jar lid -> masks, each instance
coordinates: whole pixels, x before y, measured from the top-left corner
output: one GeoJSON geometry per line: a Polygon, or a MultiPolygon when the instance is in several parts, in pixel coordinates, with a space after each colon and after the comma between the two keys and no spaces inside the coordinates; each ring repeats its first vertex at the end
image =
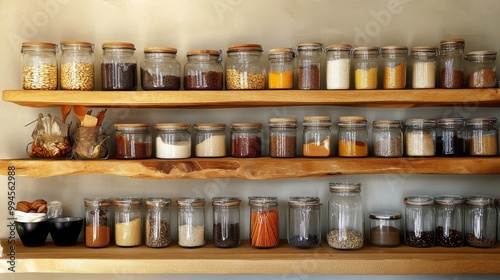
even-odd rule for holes
{"type": "Polygon", "coordinates": [[[296,118],[270,118],[269,123],[270,125],[274,124],[274,125],[278,124],[287,125],[296,125],[297,121],[296,118]]]}
{"type": "Polygon", "coordinates": [[[187,56],[198,55],[208,54],[209,55],[219,55],[220,53],[220,51],[216,50],[194,50],[187,52],[187,56]]]}
{"type": "Polygon", "coordinates": [[[248,128],[246,127],[253,128],[262,128],[262,124],[260,123],[233,123],[230,125],[234,128],[248,128]]]}
{"type": "Polygon", "coordinates": [[[232,45],[228,47],[227,53],[236,52],[255,51],[263,52],[262,47],[260,44],[239,44],[237,45],[232,45]]]}
{"type": "Polygon", "coordinates": [[[155,124],[155,129],[162,130],[175,129],[180,129],[178,128],[185,129],[186,129],[190,127],[190,124],[188,123],[157,123],[159,124],[155,124]]]}
{"type": "Polygon", "coordinates": [[[332,117],[324,115],[326,116],[305,116],[304,118],[304,122],[331,122],[331,118],[332,117]]]}
{"type": "Polygon", "coordinates": [[[465,42],[466,41],[462,38],[445,38],[440,41],[440,45],[447,44],[460,43],[464,44],[465,42]]]}
{"type": "Polygon", "coordinates": [[[380,211],[369,212],[369,217],[370,219],[389,220],[398,220],[402,218],[402,214],[400,212],[392,210],[384,210],[380,211]]]}
{"type": "Polygon", "coordinates": [[[462,196],[452,195],[442,195],[435,197],[434,202],[435,204],[442,205],[460,205],[464,203],[464,199],[462,196]]]}
{"type": "Polygon", "coordinates": [[[297,45],[297,49],[298,51],[307,50],[320,50],[323,48],[323,44],[318,42],[302,42],[297,45]]]}
{"type": "Polygon", "coordinates": [[[475,206],[491,206],[495,204],[495,198],[490,196],[476,195],[474,196],[472,196],[465,198],[465,203],[466,205],[475,206]]]}
{"type": "Polygon", "coordinates": [[[87,206],[111,206],[112,202],[110,198],[98,197],[94,197],[90,198],[84,198],[84,205],[87,206]]]}
{"type": "Polygon", "coordinates": [[[329,184],[329,188],[330,192],[359,192],[361,189],[361,183],[340,182],[330,182],[329,184]]]}
{"type": "Polygon", "coordinates": [[[319,206],[320,204],[320,199],[319,197],[315,197],[301,196],[299,197],[290,197],[288,204],[291,206],[317,206],[315,205],[319,206]]]}
{"type": "Polygon", "coordinates": [[[135,48],[134,44],[126,42],[107,42],[102,44],[102,49],[128,49],[135,50],[135,48]]]}
{"type": "Polygon", "coordinates": [[[67,47],[71,46],[72,48],[76,47],[83,48],[91,48],[93,53],[94,49],[94,44],[93,44],[89,42],[81,41],[62,41],[60,44],[62,50],[63,50],[67,47]]]}
{"type": "Polygon", "coordinates": [[[386,46],[381,48],[380,51],[383,54],[389,54],[403,52],[408,52],[408,47],[406,46],[402,46],[396,45],[398,46],[386,46]]]}
{"type": "Polygon", "coordinates": [[[373,122],[373,127],[379,127],[377,128],[386,127],[397,127],[401,128],[403,124],[403,121],[401,120],[376,120],[374,121],[373,122]]]}
{"type": "Polygon", "coordinates": [[[194,128],[197,130],[203,130],[220,129],[224,129],[226,128],[226,124],[218,123],[203,123],[199,124],[194,124],[194,128]]]}
{"type": "Polygon", "coordinates": [[[242,201],[238,198],[234,197],[216,197],[212,198],[212,206],[222,207],[226,207],[239,206],[241,202],[242,201]]]}
{"type": "Polygon", "coordinates": [[[379,47],[375,46],[365,46],[361,47],[357,47],[353,49],[353,53],[355,54],[362,53],[375,52],[379,52],[379,47]]]}
{"type": "Polygon", "coordinates": [[[366,124],[366,118],[363,116],[342,116],[339,118],[339,122],[343,123],[356,122],[365,122],[366,124]]]}
{"type": "Polygon", "coordinates": [[[461,124],[461,125],[465,124],[465,118],[459,117],[455,117],[457,118],[443,118],[437,119],[437,123],[438,125],[449,124],[461,124]]]}
{"type": "Polygon", "coordinates": [[[114,125],[115,129],[119,129],[136,128],[149,128],[149,124],[147,123],[134,123],[132,124],[116,124],[114,125]]]}
{"type": "Polygon", "coordinates": [[[256,196],[255,196],[251,196],[250,198],[249,196],[249,205],[252,206],[268,206],[266,207],[272,206],[276,206],[278,205],[278,201],[277,197],[256,196]]]}
{"type": "Polygon", "coordinates": [[[291,48],[274,48],[269,50],[269,54],[282,54],[280,53],[284,54],[293,53],[293,49],[291,48]]]}
{"type": "Polygon", "coordinates": [[[352,50],[352,46],[348,44],[330,44],[325,47],[326,52],[327,51],[350,51],[352,50]]]}
{"type": "Polygon", "coordinates": [[[421,195],[423,196],[411,196],[404,198],[404,204],[409,205],[424,206],[428,206],[433,205],[434,201],[433,197],[429,196],[425,196],[421,195]]]}
{"type": "Polygon", "coordinates": [[[147,47],[145,48],[144,49],[144,53],[166,53],[175,54],[177,53],[177,49],[176,48],[166,47],[147,47]]]}
{"type": "Polygon", "coordinates": [[[130,197],[127,197],[123,198],[117,198],[113,199],[113,205],[116,206],[120,207],[133,206],[138,206],[142,205],[142,201],[140,198],[130,197]]]}
{"type": "Polygon", "coordinates": [[[146,206],[151,207],[169,207],[171,202],[172,201],[168,198],[146,198],[145,201],[146,206]]]}
{"type": "Polygon", "coordinates": [[[177,206],[182,207],[186,207],[191,206],[195,207],[204,206],[205,204],[205,198],[197,197],[182,197],[177,200],[177,206]]]}
{"type": "Polygon", "coordinates": [[[407,119],[405,122],[406,126],[436,126],[436,121],[435,119],[425,118],[410,118],[412,119],[407,119]]]}
{"type": "Polygon", "coordinates": [[[27,50],[33,50],[44,49],[44,48],[48,49],[52,49],[55,51],[57,51],[57,44],[46,42],[23,42],[22,45],[21,51],[22,53],[27,50]]]}
{"type": "Polygon", "coordinates": [[[419,46],[411,48],[411,53],[430,53],[437,54],[439,48],[434,46],[419,46]]]}
{"type": "Polygon", "coordinates": [[[496,123],[497,122],[497,118],[495,117],[483,117],[481,118],[469,118],[465,120],[467,126],[468,125],[473,125],[484,124],[488,124],[492,125],[496,123]]]}
{"type": "Polygon", "coordinates": [[[470,60],[481,58],[496,59],[496,55],[497,53],[496,51],[492,51],[484,50],[482,51],[472,51],[466,54],[465,59],[470,60]]]}

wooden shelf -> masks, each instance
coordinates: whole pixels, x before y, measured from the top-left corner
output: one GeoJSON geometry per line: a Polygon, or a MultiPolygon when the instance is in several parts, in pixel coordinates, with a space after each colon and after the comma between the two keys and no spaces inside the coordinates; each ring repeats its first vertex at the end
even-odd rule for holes
{"type": "Polygon", "coordinates": [[[407,89],[403,90],[330,90],[303,91],[299,90],[264,90],[220,91],[85,91],[71,91],[59,90],[53,91],[7,90],[3,91],[3,100],[24,106],[39,107],[47,107],[67,105],[81,105],[89,107],[186,108],[225,108],[248,107],[285,106],[315,106],[326,105],[398,108],[421,107],[455,106],[459,105],[492,107],[500,105],[500,94],[497,88],[489,89],[470,89],[450,90],[438,89],[416,90],[407,89]]]}

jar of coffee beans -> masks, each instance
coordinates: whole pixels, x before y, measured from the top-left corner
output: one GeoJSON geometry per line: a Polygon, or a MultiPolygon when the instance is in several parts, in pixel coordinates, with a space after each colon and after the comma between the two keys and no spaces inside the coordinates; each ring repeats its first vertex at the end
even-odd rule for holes
{"type": "Polygon", "coordinates": [[[317,90],[321,89],[321,64],[323,48],[323,44],[316,42],[305,42],[303,43],[299,43],[297,47],[297,89],[304,90],[317,90]]]}
{"type": "Polygon", "coordinates": [[[404,198],[405,210],[405,226],[404,239],[406,244],[413,247],[431,247],[435,245],[435,216],[434,201],[433,197],[427,196],[412,196],[404,198]]]}
{"type": "Polygon", "coordinates": [[[270,131],[269,150],[270,157],[287,158],[295,157],[296,155],[297,140],[296,123],[297,122],[295,118],[271,118],[269,122],[270,131]]]}
{"type": "Polygon", "coordinates": [[[463,208],[464,198],[460,196],[450,195],[442,195],[435,198],[436,224],[436,245],[446,247],[458,247],[464,245],[464,225],[463,221],[464,213],[463,208]]]}
{"type": "Polygon", "coordinates": [[[112,91],[127,90],[137,90],[137,59],[134,53],[135,49],[134,44],[123,42],[109,42],[102,45],[103,53],[101,60],[101,68],[102,90],[106,91],[108,90],[112,91]]]}
{"type": "Polygon", "coordinates": [[[495,204],[495,200],[493,197],[476,195],[478,196],[473,196],[465,198],[465,236],[466,244],[473,247],[488,248],[495,247],[497,243],[497,228],[496,224],[497,220],[497,210],[495,204]]]}
{"type": "Polygon", "coordinates": [[[240,234],[240,206],[241,200],[234,197],[215,197],[212,199],[213,213],[213,246],[221,248],[230,248],[239,246],[241,241],[240,234]]]}
{"type": "Polygon", "coordinates": [[[148,47],[144,49],[145,58],[141,61],[141,84],[143,90],[180,90],[180,64],[176,59],[177,49],[168,47],[148,47]]]}
{"type": "Polygon", "coordinates": [[[223,76],[222,55],[221,51],[213,50],[194,50],[187,53],[187,62],[184,68],[184,90],[223,90],[223,76]]]}

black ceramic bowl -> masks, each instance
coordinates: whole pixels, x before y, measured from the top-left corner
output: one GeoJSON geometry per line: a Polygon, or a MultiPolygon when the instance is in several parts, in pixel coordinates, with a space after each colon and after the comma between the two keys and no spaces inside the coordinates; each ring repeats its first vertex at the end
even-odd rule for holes
{"type": "Polygon", "coordinates": [[[72,246],[76,244],[82,228],[83,222],[83,218],[75,217],[62,217],[58,218],[49,219],[49,227],[51,236],[55,245],[58,246],[72,246]]]}
{"type": "Polygon", "coordinates": [[[17,232],[24,246],[29,247],[35,247],[44,245],[48,235],[49,231],[49,221],[37,222],[20,222],[16,221],[15,223],[17,232]]]}

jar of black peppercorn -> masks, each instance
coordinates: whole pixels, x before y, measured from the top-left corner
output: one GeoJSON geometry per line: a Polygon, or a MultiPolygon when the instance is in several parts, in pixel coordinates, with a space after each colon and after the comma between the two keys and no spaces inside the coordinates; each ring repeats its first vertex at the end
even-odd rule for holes
{"type": "Polygon", "coordinates": [[[226,89],[230,90],[253,89],[253,90],[260,89],[265,89],[266,83],[266,64],[262,57],[262,53],[263,51],[261,45],[257,44],[244,44],[240,45],[233,45],[229,47],[227,51],[226,69],[226,89]]]}
{"type": "Polygon", "coordinates": [[[440,78],[440,87],[446,89],[458,89],[463,88],[464,76],[464,50],[465,46],[464,39],[460,38],[450,38],[441,40],[440,45],[440,53],[438,57],[439,72],[440,78]]]}
{"type": "Polygon", "coordinates": [[[222,51],[212,50],[196,50],[187,52],[187,62],[184,68],[184,90],[223,90],[223,76],[222,55],[222,51]]]}
{"type": "Polygon", "coordinates": [[[436,156],[467,156],[467,137],[465,127],[465,118],[445,118],[437,120],[436,139],[436,156]]]}
{"type": "Polygon", "coordinates": [[[429,196],[411,196],[404,199],[405,209],[405,228],[404,239],[406,244],[413,247],[431,247],[435,245],[435,218],[434,199],[429,196]]]}
{"type": "Polygon", "coordinates": [[[466,243],[470,246],[484,248],[490,248],[496,246],[497,240],[497,228],[496,224],[497,220],[497,210],[495,204],[495,200],[493,197],[477,195],[479,196],[473,196],[465,198],[465,233],[466,243]]]}
{"type": "Polygon", "coordinates": [[[112,224],[111,215],[111,200],[107,198],[84,198],[85,212],[85,246],[93,248],[99,248],[108,246],[111,238],[111,228],[112,224]]]}
{"type": "Polygon", "coordinates": [[[488,88],[497,87],[496,68],[496,58],[497,52],[493,51],[473,51],[468,53],[465,58],[466,60],[466,81],[468,88],[488,88]]]}
{"type": "Polygon", "coordinates": [[[149,128],[149,124],[145,123],[141,123],[137,124],[115,124],[115,157],[118,159],[143,159],[150,158],[152,153],[152,143],[151,134],[149,128]]]}
{"type": "Polygon", "coordinates": [[[135,49],[134,44],[123,42],[109,42],[102,45],[103,53],[101,61],[102,90],[137,90],[137,59],[134,53],[135,49]]]}
{"type": "Polygon", "coordinates": [[[321,89],[321,54],[323,50],[323,46],[321,43],[313,42],[307,42],[303,43],[299,43],[297,47],[297,89],[304,90],[317,90],[321,89]]]}
{"type": "Polygon", "coordinates": [[[145,203],[147,210],[145,225],[145,245],[149,247],[156,248],[160,248],[168,246],[170,242],[170,234],[171,230],[170,221],[170,199],[166,198],[146,198],[145,203]]]}
{"type": "Polygon", "coordinates": [[[213,246],[221,248],[230,248],[239,246],[240,242],[240,206],[241,200],[234,197],[215,197],[212,199],[213,213],[213,246]]]}
{"type": "Polygon", "coordinates": [[[269,148],[270,150],[270,157],[290,158],[296,156],[297,135],[296,128],[296,118],[271,118],[269,122],[270,132],[269,148]]]}
{"type": "Polygon", "coordinates": [[[444,195],[435,197],[436,233],[436,245],[446,247],[458,247],[464,245],[464,219],[463,208],[464,198],[460,196],[448,195],[444,195]]]}
{"type": "Polygon", "coordinates": [[[320,200],[319,197],[290,197],[288,204],[288,229],[287,234],[288,238],[288,242],[291,246],[299,248],[311,248],[316,247],[320,244],[321,240],[320,204],[320,200]]]}
{"type": "Polygon", "coordinates": [[[262,154],[262,131],[261,133],[262,123],[233,123],[231,133],[231,155],[234,157],[240,157],[244,158],[255,157],[260,157],[262,154]]]}
{"type": "Polygon", "coordinates": [[[180,64],[176,59],[177,49],[166,47],[148,47],[144,49],[145,58],[141,61],[141,84],[143,90],[180,90],[180,64]]]}

